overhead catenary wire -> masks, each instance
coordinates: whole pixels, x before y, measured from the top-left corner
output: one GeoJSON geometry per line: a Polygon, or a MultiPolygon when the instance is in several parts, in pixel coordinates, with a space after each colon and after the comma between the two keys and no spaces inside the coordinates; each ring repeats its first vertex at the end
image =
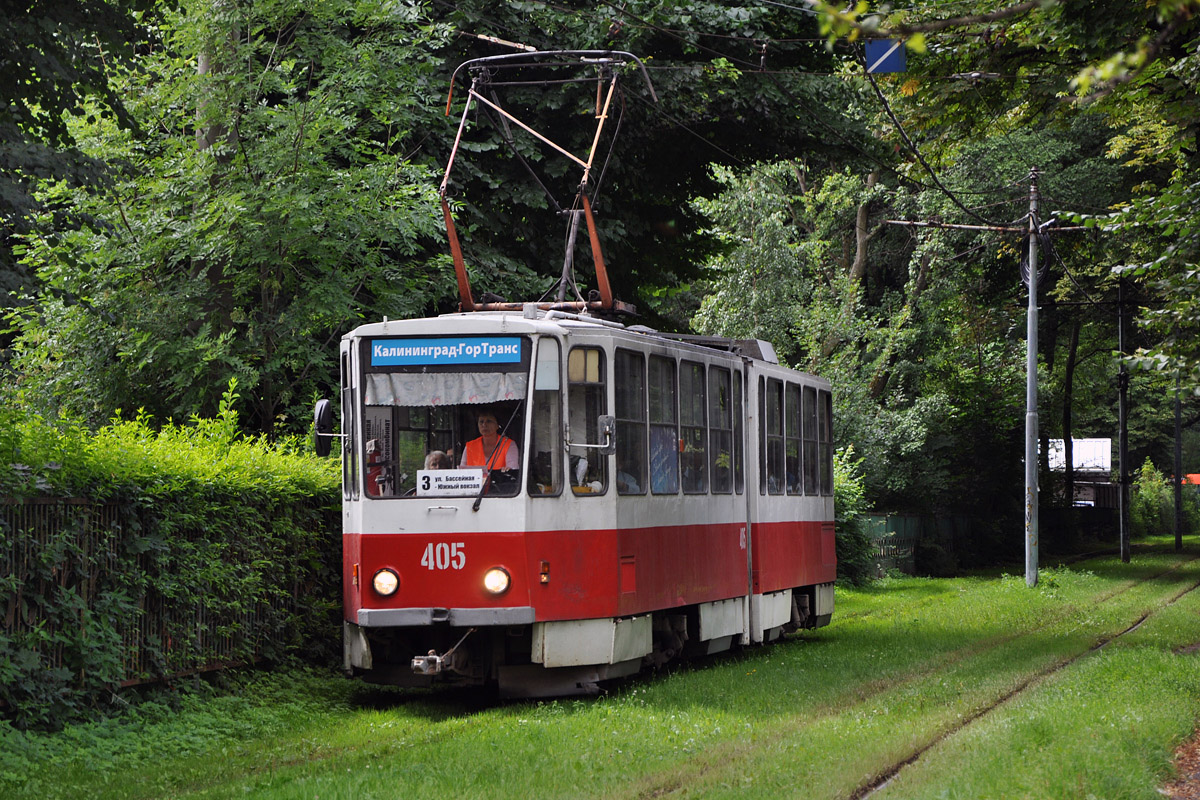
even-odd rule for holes
{"type": "Polygon", "coordinates": [[[937,174],[927,162],[917,146],[912,142],[903,126],[875,81],[874,76],[864,68],[864,73],[884,108],[885,112],[895,125],[898,132],[913,154],[926,170],[938,189],[944,194],[957,206],[973,218],[978,220],[986,225],[998,225],[993,221],[987,219],[971,210],[959,199],[957,195],[944,186],[937,174]]]}
{"type": "MultiPolygon", "coordinates": [[[[848,147],[867,158],[881,168],[896,175],[901,181],[927,189],[935,189],[945,193],[971,216],[984,222],[990,222],[963,205],[941,182],[937,175],[913,146],[913,150],[934,181],[932,186],[905,174],[892,165],[886,163],[842,134],[840,130],[815,114],[811,117],[822,127],[831,133],[848,147]]],[[[747,68],[743,75],[761,75],[772,80],[777,89],[799,105],[800,99],[770,73],[759,70],[756,64],[719,51],[702,44],[696,43],[697,48],[712,55],[723,58],[747,68]]],[[[686,41],[666,29],[649,22],[623,8],[619,8],[608,0],[601,0],[601,4],[608,6],[622,15],[630,17],[658,32],[673,36],[681,41],[686,41]]],[[[898,129],[907,141],[907,135],[898,121],[893,117],[898,129]]],[[[881,94],[873,79],[868,75],[877,94],[881,94]]],[[[785,74],[800,75],[810,75],[811,73],[794,72],[785,74]]],[[[890,108],[884,99],[885,106],[890,114],[890,108]]],[[[964,194],[969,192],[958,192],[964,194]]]]}
{"type": "Polygon", "coordinates": [[[673,124],[740,166],[749,167],[742,159],[726,150],[692,129],[684,123],[666,112],[656,105],[652,104],[635,94],[633,97],[673,124]]]}
{"type": "MultiPolygon", "coordinates": [[[[967,214],[983,222],[991,222],[962,202],[959,197],[966,194],[983,194],[994,193],[960,189],[950,190],[910,140],[872,77],[868,75],[868,79],[911,150],[933,181],[932,185],[898,169],[862,147],[859,143],[846,136],[839,128],[814,113],[811,119],[850,149],[865,157],[881,169],[893,174],[903,182],[919,188],[938,191],[946,195],[967,214]]],[[[800,77],[831,76],[845,79],[858,77],[853,75],[790,70],[762,70],[762,65],[687,39],[679,30],[655,24],[638,16],[622,6],[603,0],[600,5],[608,6],[621,19],[633,20],[640,27],[666,35],[716,57],[722,58],[739,67],[739,74],[748,77],[757,75],[768,79],[787,97],[799,103],[800,99],[780,81],[780,77],[800,77]]],[[[655,108],[663,117],[740,166],[745,166],[743,161],[686,126],[682,121],[668,114],[660,108],[655,108]]],[[[763,43],[763,39],[712,34],[715,38],[755,45],[763,43]]],[[[696,69],[691,65],[648,65],[648,69],[659,71],[669,70],[682,71],[696,69]]],[[[711,36],[701,31],[685,31],[689,36],[711,36]]],[[[551,9],[562,8],[543,0],[540,4],[551,9]]],[[[452,8],[456,7],[445,0],[435,0],[438,4],[452,8]]],[[[768,39],[767,42],[804,41],[808,40],[780,40],[768,39]]],[[[589,13],[578,9],[569,9],[574,14],[589,13]]],[[[791,8],[784,3],[773,3],[778,7],[791,8]]],[[[937,80],[939,76],[925,76],[926,80],[937,80]]],[[[593,14],[598,20],[602,15],[593,14]]]]}

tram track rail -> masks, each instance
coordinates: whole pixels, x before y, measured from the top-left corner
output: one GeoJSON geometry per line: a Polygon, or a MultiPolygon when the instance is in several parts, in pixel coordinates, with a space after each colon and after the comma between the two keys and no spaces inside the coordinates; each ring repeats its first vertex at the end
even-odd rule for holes
{"type": "Polygon", "coordinates": [[[1135,631],[1154,615],[1173,605],[1185,596],[1200,588],[1199,580],[1172,596],[1160,609],[1142,614],[1135,622],[1115,635],[1104,637],[1089,649],[1074,656],[1060,660],[1049,667],[1031,676],[987,706],[966,718],[957,726],[941,733],[938,737],[924,745],[903,760],[890,765],[866,783],[862,784],[849,796],[849,800],[865,800],[885,788],[906,768],[915,764],[929,751],[993,713],[1008,703],[1073,665],[1103,649],[1108,645],[1135,631]]]}
{"type": "Polygon", "coordinates": [[[390,797],[413,794],[630,798],[788,796],[825,800],[937,797],[952,791],[963,797],[1144,796],[1167,783],[1169,755],[1194,732],[1200,700],[1200,662],[1194,655],[1200,604],[1200,548],[1181,553],[1142,552],[1131,566],[1108,560],[1045,573],[1039,587],[1029,590],[1021,577],[898,582],[873,598],[843,597],[847,611],[894,604],[782,643],[714,659],[671,674],[628,681],[596,700],[497,704],[483,696],[372,689],[314,673],[255,679],[254,699],[229,698],[217,730],[209,702],[114,735],[106,726],[101,740],[79,752],[73,736],[46,742],[57,762],[31,762],[20,783],[23,797],[390,797]],[[917,605],[931,593],[944,602],[917,605]],[[210,769],[215,757],[224,765],[220,775],[210,769]]]}
{"type": "MultiPolygon", "coordinates": [[[[861,800],[874,795],[886,787],[906,768],[916,764],[929,752],[1070,667],[1136,630],[1154,616],[1200,588],[1200,580],[1193,580],[1155,607],[1142,612],[1130,623],[1116,632],[1100,633],[1089,646],[1041,667],[964,715],[955,724],[931,732],[932,736],[855,784],[832,796],[861,800]]],[[[772,730],[780,736],[797,736],[807,729],[815,729],[839,717],[865,707],[883,697],[948,674],[967,662],[1070,623],[1072,610],[1064,609],[1037,624],[1018,632],[985,638],[945,652],[919,664],[901,674],[859,685],[852,694],[844,696],[805,716],[774,725],[772,730]]],[[[658,780],[644,781],[632,796],[639,798],[669,797],[687,791],[694,782],[707,779],[726,770],[735,770],[751,748],[742,744],[727,744],[696,759],[694,770],[686,763],[677,764],[658,780]]],[[[1133,591],[1170,577],[1200,560],[1200,556],[1191,556],[1162,569],[1129,580],[1089,599],[1092,609],[1105,606],[1133,591]]],[[[843,620],[842,624],[909,614],[925,601],[895,609],[878,609],[843,620]]]]}

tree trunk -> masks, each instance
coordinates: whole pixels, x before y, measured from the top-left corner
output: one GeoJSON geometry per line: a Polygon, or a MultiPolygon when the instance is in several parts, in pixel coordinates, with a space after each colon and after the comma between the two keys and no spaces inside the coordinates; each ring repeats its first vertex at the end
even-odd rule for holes
{"type": "MultiPolygon", "coordinates": [[[[868,229],[869,217],[869,204],[865,202],[858,207],[855,226],[856,246],[854,260],[850,268],[850,277],[856,281],[862,281],[866,274],[868,245],[874,233],[868,229]]],[[[877,182],[878,172],[870,172],[867,177],[867,190],[873,189],[877,182]]]]}

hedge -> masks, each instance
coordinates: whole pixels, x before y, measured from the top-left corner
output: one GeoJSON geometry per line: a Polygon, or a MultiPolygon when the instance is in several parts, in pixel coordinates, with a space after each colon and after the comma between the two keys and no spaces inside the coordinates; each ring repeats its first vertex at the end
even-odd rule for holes
{"type": "Polygon", "coordinates": [[[340,551],[339,475],[333,462],[316,457],[299,441],[272,442],[239,434],[232,384],[217,418],[157,427],[141,414],[94,431],[0,408],[0,702],[11,723],[19,727],[55,727],[105,705],[122,686],[334,645],[338,630],[340,551]]]}

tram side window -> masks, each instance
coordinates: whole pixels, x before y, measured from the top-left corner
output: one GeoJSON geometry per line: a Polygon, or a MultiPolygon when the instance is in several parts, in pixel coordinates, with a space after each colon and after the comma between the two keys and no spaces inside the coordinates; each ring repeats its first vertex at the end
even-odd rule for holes
{"type": "Polygon", "coordinates": [[[710,471],[712,492],[726,494],[731,492],[733,484],[733,460],[732,443],[733,433],[731,385],[730,373],[728,369],[712,367],[709,371],[710,471]]]}
{"type": "Polygon", "coordinates": [[[831,393],[822,390],[818,395],[819,420],[821,483],[821,494],[829,496],[833,494],[833,446],[831,393]]]}
{"type": "Polygon", "coordinates": [[[534,497],[559,495],[562,489],[562,442],[560,356],[560,348],[557,340],[544,336],[539,342],[534,383],[531,440],[529,463],[529,494],[534,497]]]}
{"type": "Polygon", "coordinates": [[[766,428],[766,387],[765,378],[760,377],[758,383],[758,460],[759,490],[760,494],[767,494],[767,470],[766,465],[767,461],[766,428]]]}
{"type": "Polygon", "coordinates": [[[607,459],[595,445],[599,445],[598,417],[606,413],[605,364],[604,353],[600,348],[576,347],[570,350],[568,358],[568,427],[571,444],[585,444],[593,447],[570,447],[568,471],[574,494],[601,494],[607,490],[607,459]]]}
{"type": "Polygon", "coordinates": [[[766,450],[767,493],[772,494],[783,494],[785,485],[784,445],[783,432],[783,382],[776,379],[768,379],[765,400],[766,450]]]}
{"type": "Polygon", "coordinates": [[[805,386],[803,390],[803,425],[804,447],[804,483],[805,493],[809,495],[818,495],[820,481],[819,474],[818,427],[817,394],[815,387],[805,386]]]}
{"type": "Polygon", "coordinates": [[[444,407],[383,407],[369,406],[364,409],[364,466],[366,470],[364,485],[367,494],[373,496],[404,496],[413,492],[416,486],[417,472],[423,468],[448,469],[455,465],[455,445],[453,411],[444,407]]]}
{"type": "Polygon", "coordinates": [[[654,494],[673,494],[678,492],[679,484],[678,443],[675,362],[669,358],[652,355],[649,360],[649,378],[648,382],[649,398],[651,490],[654,494]]]}
{"type": "Polygon", "coordinates": [[[734,483],[735,491],[739,494],[744,493],[744,409],[743,376],[741,372],[735,372],[733,378],[733,446],[734,468],[734,483]]]}
{"type": "Polygon", "coordinates": [[[616,485],[619,494],[644,494],[647,486],[646,478],[647,446],[645,385],[645,362],[642,354],[618,348],[615,357],[614,373],[617,428],[616,455],[617,461],[616,485]]]}
{"type": "Polygon", "coordinates": [[[705,370],[703,365],[687,361],[681,363],[680,380],[680,402],[682,482],[684,493],[703,493],[707,491],[707,431],[706,418],[707,406],[706,399],[705,370]]]}
{"type": "Polygon", "coordinates": [[[785,450],[786,492],[790,495],[799,495],[803,493],[803,484],[801,458],[801,386],[788,382],[785,389],[785,450]]]}

